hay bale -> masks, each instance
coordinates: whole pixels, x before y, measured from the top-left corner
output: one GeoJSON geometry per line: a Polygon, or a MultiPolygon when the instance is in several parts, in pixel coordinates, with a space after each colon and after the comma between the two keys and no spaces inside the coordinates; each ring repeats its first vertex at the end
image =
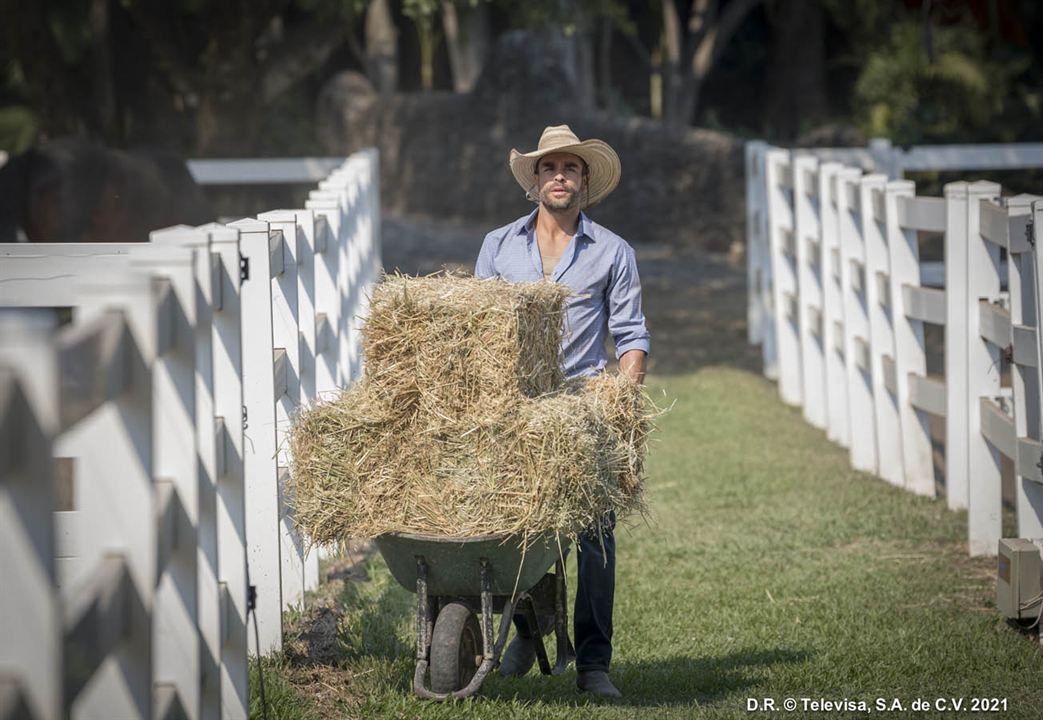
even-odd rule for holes
{"type": "Polygon", "coordinates": [[[639,387],[624,376],[608,375],[563,383],[559,360],[563,311],[568,288],[549,282],[515,284],[457,276],[391,277],[376,287],[363,335],[367,369],[362,379],[339,396],[298,412],[289,438],[293,464],[288,492],[299,528],[313,543],[328,544],[349,537],[371,537],[394,531],[465,537],[497,533],[536,536],[549,532],[574,539],[578,533],[601,524],[610,510],[621,516],[642,510],[643,460],[654,411],[639,387]]]}
{"type": "Polygon", "coordinates": [[[530,535],[552,532],[574,540],[578,533],[602,523],[609,510],[621,517],[643,509],[643,456],[654,413],[638,386],[623,376],[603,375],[594,379],[571,382],[554,392],[501,407],[498,412],[448,419],[419,429],[394,409],[389,409],[372,384],[364,380],[332,401],[322,402],[300,413],[291,432],[292,486],[297,524],[313,543],[326,544],[348,537],[369,537],[395,531],[466,537],[494,533],[530,535]]]}
{"type": "Polygon", "coordinates": [[[398,275],[388,277],[375,288],[363,334],[363,349],[366,360],[365,376],[370,392],[389,407],[411,417],[458,418],[476,411],[495,411],[524,397],[532,398],[557,389],[563,378],[559,359],[564,302],[570,290],[552,282],[514,283],[449,275],[416,278],[398,275]]]}

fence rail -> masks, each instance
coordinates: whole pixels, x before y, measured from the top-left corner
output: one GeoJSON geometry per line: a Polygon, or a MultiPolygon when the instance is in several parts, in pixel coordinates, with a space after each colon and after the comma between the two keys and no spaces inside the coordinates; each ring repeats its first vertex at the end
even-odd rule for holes
{"type": "Polygon", "coordinates": [[[0,601],[0,718],[58,718],[246,718],[249,705],[247,651],[264,654],[282,647],[282,613],[318,584],[318,559],[296,532],[286,486],[291,461],[285,437],[295,409],[353,381],[361,372],[358,323],[380,268],[378,157],[371,149],[339,162],[300,210],[274,211],[226,225],[181,226],[154,232],[147,244],[13,244],[0,249],[0,526],[0,571],[5,579],[0,601]],[[246,633],[252,585],[255,589],[259,645],[246,633]],[[72,321],[58,328],[53,308],[66,308],[72,321]]]}
{"type": "Polygon", "coordinates": [[[765,375],[777,380],[782,400],[801,407],[806,420],[849,449],[851,465],[918,494],[934,496],[940,479],[949,507],[968,510],[968,551],[973,555],[995,554],[1002,531],[1002,457],[1015,467],[1014,509],[1019,537],[1043,537],[1043,380],[1041,374],[1041,256],[1036,243],[1043,218],[1043,199],[1028,195],[1002,196],[1000,185],[988,182],[947,183],[943,197],[917,196],[913,181],[898,179],[903,171],[1043,167],[1043,145],[913,148],[906,152],[878,142],[865,149],[786,150],[751,141],[746,147],[749,341],[761,344],[765,375]],[[932,235],[943,235],[944,263],[920,261],[920,241],[932,235]],[[944,464],[934,465],[930,416],[944,422],[944,464]],[[938,348],[927,347],[925,324],[944,327],[944,343],[938,348]],[[928,375],[927,358],[933,349],[944,356],[944,376],[928,375]]]}

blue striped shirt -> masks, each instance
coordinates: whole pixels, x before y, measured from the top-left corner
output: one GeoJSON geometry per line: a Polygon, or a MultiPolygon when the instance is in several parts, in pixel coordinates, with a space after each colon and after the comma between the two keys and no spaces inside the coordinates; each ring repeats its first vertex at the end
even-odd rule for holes
{"type": "MultiPolygon", "coordinates": [[[[568,286],[574,292],[567,298],[562,341],[562,361],[566,377],[595,375],[608,364],[605,349],[606,333],[611,332],[615,345],[617,359],[629,350],[649,351],[650,339],[641,305],[641,288],[634,251],[625,240],[591,220],[581,211],[577,232],[571,239],[550,279],[568,286]]],[[[538,209],[512,223],[489,233],[485,238],[475,266],[475,276],[479,278],[498,278],[513,282],[538,281],[543,279],[542,262],[534,230],[538,209]]]]}

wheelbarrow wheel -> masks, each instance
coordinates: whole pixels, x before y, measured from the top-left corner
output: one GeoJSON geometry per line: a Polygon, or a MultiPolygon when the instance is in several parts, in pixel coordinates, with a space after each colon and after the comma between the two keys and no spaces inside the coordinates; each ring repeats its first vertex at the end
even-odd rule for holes
{"type": "Polygon", "coordinates": [[[431,689],[437,693],[453,692],[463,688],[469,683],[481,661],[484,645],[479,624],[474,614],[468,606],[459,602],[449,602],[439,613],[433,629],[430,650],[431,689]]]}

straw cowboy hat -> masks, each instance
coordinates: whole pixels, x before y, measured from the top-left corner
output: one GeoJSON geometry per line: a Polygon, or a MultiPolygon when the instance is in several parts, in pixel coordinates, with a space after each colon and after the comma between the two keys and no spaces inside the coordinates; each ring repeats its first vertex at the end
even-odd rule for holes
{"type": "Polygon", "coordinates": [[[582,158],[590,169],[586,189],[581,200],[581,208],[593,206],[614,190],[621,178],[621,163],[615,151],[604,141],[596,139],[581,141],[567,125],[545,127],[536,150],[525,154],[512,148],[509,162],[512,173],[519,184],[528,194],[534,187],[536,161],[545,155],[557,152],[567,152],[582,158]]]}

